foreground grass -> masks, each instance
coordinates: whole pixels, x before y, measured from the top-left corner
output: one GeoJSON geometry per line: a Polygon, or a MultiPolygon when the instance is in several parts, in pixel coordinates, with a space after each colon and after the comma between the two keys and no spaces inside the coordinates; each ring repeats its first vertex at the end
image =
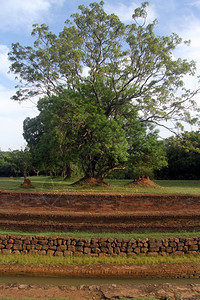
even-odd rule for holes
{"type": "Polygon", "coordinates": [[[163,256],[159,255],[155,256],[145,255],[134,255],[125,257],[123,256],[107,256],[93,257],[85,255],[79,256],[68,256],[64,257],[35,255],[26,254],[26,255],[21,254],[19,255],[10,254],[8,255],[0,254],[0,264],[11,264],[30,265],[34,264],[45,265],[77,265],[84,264],[88,265],[95,264],[121,264],[125,265],[134,264],[148,264],[153,265],[161,263],[200,263],[200,254],[190,255],[185,254],[181,256],[179,255],[173,255],[163,256]]]}
{"type": "MultiPolygon", "coordinates": [[[[113,180],[109,179],[105,180],[109,186],[88,187],[90,186],[72,186],[71,184],[78,180],[78,178],[74,178],[69,180],[64,180],[60,177],[53,179],[49,177],[41,176],[33,176],[29,177],[34,187],[29,188],[30,191],[48,192],[92,192],[90,193],[102,192],[113,193],[111,192],[128,193],[164,193],[162,194],[171,193],[196,194],[200,195],[200,180],[155,180],[155,183],[159,186],[156,188],[152,187],[130,186],[131,180],[113,180]]],[[[19,185],[23,182],[23,178],[17,178],[11,179],[4,177],[0,177],[0,189],[9,190],[16,190],[20,191],[25,189],[19,185]]]]}
{"type": "Polygon", "coordinates": [[[19,235],[30,236],[36,235],[49,237],[54,236],[60,236],[78,238],[89,238],[87,239],[96,238],[109,238],[130,239],[136,239],[141,238],[139,239],[153,238],[160,239],[158,238],[178,237],[176,238],[187,237],[200,237],[200,232],[193,231],[193,232],[182,231],[180,232],[152,232],[138,233],[134,232],[124,233],[119,232],[113,233],[105,232],[97,233],[76,231],[72,232],[26,232],[22,231],[2,230],[0,228],[0,235],[19,235]]]}

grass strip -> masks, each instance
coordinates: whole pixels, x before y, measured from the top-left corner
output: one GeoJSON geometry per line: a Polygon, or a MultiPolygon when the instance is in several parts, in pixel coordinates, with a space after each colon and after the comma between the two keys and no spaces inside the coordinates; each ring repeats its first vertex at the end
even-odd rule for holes
{"type": "Polygon", "coordinates": [[[12,235],[35,236],[35,235],[48,237],[55,236],[71,237],[76,238],[110,238],[131,239],[139,239],[154,238],[161,239],[171,237],[175,237],[179,238],[184,237],[200,237],[200,232],[193,231],[191,232],[184,231],[176,232],[155,232],[135,233],[137,232],[123,233],[118,232],[114,233],[104,232],[99,233],[87,232],[78,231],[70,232],[26,232],[22,231],[4,230],[0,230],[0,235],[12,235]]]}
{"type": "MultiPolygon", "coordinates": [[[[71,184],[78,180],[78,178],[73,178],[68,180],[64,180],[61,177],[53,178],[42,176],[33,176],[29,177],[31,181],[33,186],[28,190],[32,191],[49,192],[73,192],[108,193],[157,193],[166,194],[170,193],[175,194],[179,193],[186,194],[193,194],[200,195],[200,180],[157,180],[153,181],[159,186],[155,187],[147,187],[136,185],[137,186],[129,185],[133,180],[127,180],[123,179],[119,180],[113,179],[106,179],[107,186],[99,186],[93,187],[86,185],[75,186],[71,184]]],[[[14,179],[10,179],[6,177],[0,177],[0,189],[7,190],[14,190],[18,191],[27,190],[21,187],[21,183],[23,182],[23,178],[15,177],[14,179]]]]}
{"type": "Polygon", "coordinates": [[[179,255],[173,255],[163,256],[159,255],[155,256],[145,255],[121,256],[107,256],[93,257],[84,255],[80,256],[70,256],[64,257],[35,255],[25,254],[27,255],[21,254],[20,255],[8,254],[9,255],[0,254],[0,264],[11,264],[30,265],[34,264],[47,265],[75,265],[84,264],[88,265],[95,264],[121,264],[125,265],[134,264],[149,264],[153,265],[161,263],[200,263],[200,254],[190,255],[185,254],[181,256],[179,255]]]}

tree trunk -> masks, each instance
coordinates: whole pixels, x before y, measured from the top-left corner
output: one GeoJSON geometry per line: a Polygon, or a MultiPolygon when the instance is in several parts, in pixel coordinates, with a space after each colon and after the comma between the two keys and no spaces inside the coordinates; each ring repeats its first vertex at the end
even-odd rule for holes
{"type": "Polygon", "coordinates": [[[67,178],[71,178],[72,176],[72,168],[70,162],[66,167],[66,174],[67,178]]]}

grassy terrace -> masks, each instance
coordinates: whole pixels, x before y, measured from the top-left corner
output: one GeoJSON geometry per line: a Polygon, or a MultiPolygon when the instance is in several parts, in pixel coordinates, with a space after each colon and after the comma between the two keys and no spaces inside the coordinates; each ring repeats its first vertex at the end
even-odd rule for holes
{"type": "MultiPolygon", "coordinates": [[[[159,186],[157,187],[148,187],[134,186],[130,186],[131,180],[116,180],[106,179],[105,182],[109,185],[107,186],[92,187],[86,186],[76,186],[70,185],[79,179],[75,178],[68,180],[63,180],[61,177],[52,179],[49,177],[41,176],[37,177],[33,176],[29,178],[34,186],[28,190],[32,191],[47,192],[89,192],[96,193],[103,192],[110,193],[114,192],[125,193],[161,193],[165,194],[172,193],[195,194],[200,195],[200,180],[157,180],[153,181],[159,186]]],[[[25,190],[19,185],[23,182],[23,178],[15,178],[11,179],[3,177],[0,177],[0,189],[7,190],[25,190]]]]}
{"type": "Polygon", "coordinates": [[[152,265],[160,263],[200,263],[200,254],[190,255],[185,254],[181,256],[179,255],[173,255],[163,256],[159,255],[155,256],[145,255],[121,256],[120,255],[114,256],[102,256],[96,257],[84,255],[80,256],[65,256],[67,257],[59,256],[55,256],[24,254],[17,255],[13,254],[0,254],[0,264],[8,264],[13,263],[11,264],[30,265],[34,264],[47,265],[64,265],[75,264],[73,265],[82,264],[150,264],[152,265]]]}
{"type": "Polygon", "coordinates": [[[78,231],[70,232],[27,232],[21,231],[1,230],[0,228],[0,235],[31,235],[31,236],[35,235],[46,236],[46,237],[51,236],[63,236],[77,238],[89,238],[87,239],[94,238],[109,238],[130,239],[136,239],[155,238],[160,239],[158,238],[179,237],[200,237],[200,232],[192,231],[194,232],[181,231],[183,232],[150,232],[142,233],[130,232],[126,233],[120,232],[113,233],[105,232],[98,233],[88,232],[82,232],[78,231]]]}

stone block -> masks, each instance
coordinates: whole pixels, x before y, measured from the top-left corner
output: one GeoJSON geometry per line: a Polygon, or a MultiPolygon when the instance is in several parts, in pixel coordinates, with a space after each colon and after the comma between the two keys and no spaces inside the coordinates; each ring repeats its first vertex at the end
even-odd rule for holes
{"type": "Polygon", "coordinates": [[[159,252],[160,248],[161,247],[151,247],[147,250],[150,252],[159,252]]]}
{"type": "Polygon", "coordinates": [[[42,245],[47,245],[48,244],[48,240],[38,240],[38,243],[42,245]]]}
{"type": "Polygon", "coordinates": [[[75,251],[74,254],[74,256],[82,256],[83,254],[83,252],[79,252],[75,251]]]}
{"type": "Polygon", "coordinates": [[[122,247],[124,246],[120,247],[120,252],[127,252],[127,247],[122,247]]]}
{"type": "Polygon", "coordinates": [[[30,251],[29,249],[29,254],[36,255],[38,254],[38,251],[33,249],[31,249],[30,251]]]}
{"type": "Polygon", "coordinates": [[[75,251],[78,252],[82,252],[83,254],[83,247],[81,246],[75,246],[75,251]]]}
{"type": "Polygon", "coordinates": [[[63,251],[67,250],[67,245],[60,245],[62,246],[57,246],[57,251],[63,251]]]}
{"type": "Polygon", "coordinates": [[[69,251],[75,252],[75,246],[73,245],[69,245],[67,248],[68,252],[69,251]]]}
{"type": "Polygon", "coordinates": [[[22,240],[15,240],[14,243],[17,244],[22,244],[22,240]]]}
{"type": "Polygon", "coordinates": [[[86,244],[82,241],[78,241],[77,244],[77,246],[84,246],[86,244]]]}
{"type": "Polygon", "coordinates": [[[138,247],[134,249],[134,253],[139,254],[141,251],[140,247],[138,247]]]}
{"type": "Polygon", "coordinates": [[[41,250],[42,249],[42,245],[38,245],[40,244],[36,245],[35,246],[36,251],[37,250],[41,250]]]}
{"type": "Polygon", "coordinates": [[[73,254],[73,252],[71,251],[64,251],[63,255],[66,256],[72,256],[73,254]]]}
{"type": "Polygon", "coordinates": [[[38,253],[40,255],[46,255],[47,253],[47,251],[43,250],[39,250],[38,253]]]}
{"type": "MultiPolygon", "coordinates": [[[[91,252],[91,248],[86,247],[83,249],[83,253],[86,254],[90,254],[91,252]]],[[[94,252],[95,254],[99,252],[94,252]]],[[[97,247],[96,249],[98,249],[97,247]]],[[[99,250],[100,252],[100,249],[99,250]]]]}
{"type": "Polygon", "coordinates": [[[110,247],[108,248],[108,252],[106,252],[110,255],[113,255],[113,249],[114,248],[110,247]]]}
{"type": "Polygon", "coordinates": [[[146,253],[150,250],[148,248],[144,247],[141,248],[141,253],[146,253]]]}
{"type": "Polygon", "coordinates": [[[58,239],[57,243],[58,243],[59,246],[63,245],[63,240],[62,239],[58,239]]]}
{"type": "Polygon", "coordinates": [[[17,255],[21,254],[19,250],[14,250],[12,253],[16,255],[17,255]]]}
{"type": "MultiPolygon", "coordinates": [[[[101,250],[99,248],[95,247],[96,248],[91,248],[91,253],[93,253],[97,254],[101,252],[101,250]]],[[[85,249],[86,249],[86,248],[85,247],[85,249]]]]}
{"type": "Polygon", "coordinates": [[[12,252],[12,250],[10,249],[3,249],[2,248],[1,253],[6,254],[11,254],[12,252]]]}
{"type": "Polygon", "coordinates": [[[114,248],[113,249],[113,253],[115,254],[119,254],[120,252],[120,247],[116,247],[114,248]]]}
{"type": "Polygon", "coordinates": [[[22,250],[22,245],[20,244],[14,244],[13,246],[13,250],[22,250]]]}
{"type": "Polygon", "coordinates": [[[198,251],[199,247],[198,249],[198,245],[189,245],[189,246],[188,250],[191,251],[198,251]]]}
{"type": "Polygon", "coordinates": [[[63,256],[65,254],[61,251],[55,251],[55,254],[53,255],[58,256],[63,256]]]}
{"type": "Polygon", "coordinates": [[[49,256],[53,256],[55,252],[56,251],[51,250],[48,250],[46,254],[49,256]]]}
{"type": "Polygon", "coordinates": [[[13,244],[14,242],[14,240],[13,239],[9,239],[8,242],[9,244],[13,244]]]}
{"type": "Polygon", "coordinates": [[[120,251],[119,256],[126,256],[128,255],[124,252],[121,252],[120,251]]]}
{"type": "Polygon", "coordinates": [[[57,247],[55,246],[49,246],[48,249],[51,250],[56,251],[57,249],[57,247]]]}
{"type": "Polygon", "coordinates": [[[107,253],[108,252],[108,248],[104,247],[102,247],[100,248],[102,253],[107,253]]]}
{"type": "Polygon", "coordinates": [[[166,247],[166,252],[168,253],[172,253],[173,251],[172,247],[166,247]]]}

